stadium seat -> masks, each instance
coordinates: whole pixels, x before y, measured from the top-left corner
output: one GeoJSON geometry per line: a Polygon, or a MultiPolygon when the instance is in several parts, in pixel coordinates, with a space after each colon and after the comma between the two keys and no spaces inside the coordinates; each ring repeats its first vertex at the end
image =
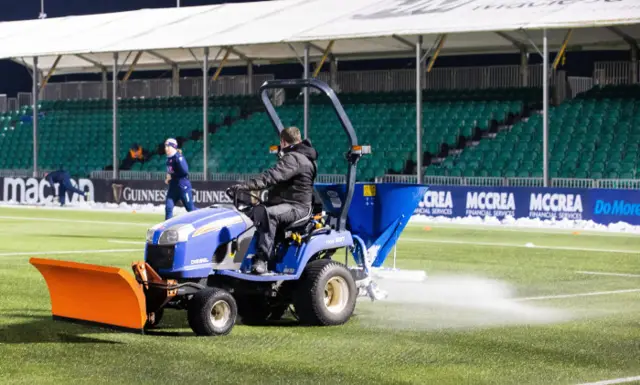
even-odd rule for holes
{"type": "MultiPolygon", "coordinates": [[[[613,178],[636,179],[640,178],[638,171],[638,150],[637,145],[640,141],[640,86],[636,85],[596,87],[556,107],[551,107],[549,113],[549,172],[552,177],[563,178],[613,178]]],[[[470,161],[481,160],[482,168],[493,168],[492,176],[508,177],[529,175],[535,177],[542,177],[542,116],[537,114],[524,121],[518,122],[510,129],[499,132],[494,139],[482,139],[477,147],[464,149],[459,155],[449,157],[443,164],[429,166],[433,170],[425,171],[425,175],[440,175],[455,176],[460,171],[468,169],[470,161]]]]}
{"type": "MultiPolygon", "coordinates": [[[[103,99],[43,101],[40,108],[44,115],[39,124],[39,156],[41,169],[64,167],[75,175],[86,175],[92,170],[100,170],[112,163],[112,122],[111,101],[103,99]]],[[[362,159],[357,176],[358,180],[365,181],[388,174],[404,174],[409,165],[416,162],[415,123],[415,92],[381,92],[341,93],[339,97],[356,129],[360,142],[372,145],[373,154],[362,159]]],[[[460,137],[471,138],[477,130],[487,131],[493,119],[502,123],[510,114],[519,115],[526,105],[539,100],[539,88],[507,88],[499,89],[423,91],[423,139],[422,150],[435,157],[444,144],[455,148],[460,137]]],[[[256,95],[211,97],[209,103],[207,123],[218,127],[209,136],[208,171],[220,173],[257,173],[274,162],[273,154],[269,154],[269,146],[279,143],[275,132],[256,95]],[[260,113],[250,113],[258,108],[260,113]]],[[[119,159],[125,159],[129,146],[136,142],[153,153],[167,137],[184,137],[183,152],[187,158],[192,172],[201,172],[203,168],[203,139],[192,139],[192,133],[202,133],[203,120],[200,97],[145,98],[122,99],[119,103],[119,159]]],[[[479,146],[465,149],[459,157],[451,159],[441,166],[430,166],[425,173],[433,175],[491,176],[508,171],[516,175],[532,174],[540,164],[541,147],[539,143],[540,119],[533,116],[527,123],[519,123],[508,133],[500,133],[495,140],[482,139],[479,146]],[[532,157],[524,160],[524,154],[532,157]]],[[[347,171],[343,152],[349,145],[326,96],[311,93],[309,136],[320,155],[319,174],[342,174],[347,171]]],[[[3,168],[29,168],[31,163],[32,128],[30,107],[0,115],[0,150],[19,154],[3,168]]],[[[560,173],[564,166],[564,154],[571,154],[569,161],[580,162],[576,155],[585,148],[602,149],[601,137],[592,136],[590,127],[573,143],[554,139],[553,159],[560,162],[556,168],[560,173]]],[[[284,124],[303,127],[302,98],[293,97],[277,109],[284,124]]],[[[618,165],[609,167],[604,159],[603,173],[635,173],[637,156],[617,159],[618,165]]],[[[605,154],[615,154],[622,146],[626,150],[634,132],[629,131],[627,137],[612,136],[605,154]]],[[[136,164],[133,170],[164,171],[165,157],[154,156],[143,164],[136,164]]],[[[583,112],[566,107],[562,113],[552,118],[568,122],[583,112]]],[[[558,138],[572,137],[582,126],[578,122],[560,133],[558,138]]],[[[601,113],[603,127],[614,122],[619,115],[601,113]]],[[[633,106],[620,104],[621,111],[633,111],[633,106]]]]}
{"type": "MultiPolygon", "coordinates": [[[[372,155],[363,158],[359,164],[357,179],[361,181],[369,181],[386,174],[404,174],[407,162],[416,160],[415,129],[415,92],[401,92],[381,93],[340,93],[339,97],[358,134],[359,142],[372,145],[372,155]]],[[[423,107],[423,151],[436,154],[443,143],[455,146],[460,136],[470,137],[476,127],[488,129],[490,120],[504,121],[510,113],[517,114],[522,111],[524,104],[534,100],[532,89],[491,89],[484,90],[425,91],[423,107]]],[[[273,156],[268,151],[269,146],[279,143],[276,133],[266,113],[259,113],[238,121],[229,127],[224,127],[213,135],[209,144],[209,154],[224,154],[217,158],[212,156],[209,162],[209,169],[213,172],[225,173],[234,172],[258,172],[274,162],[273,156]],[[238,137],[252,137],[252,140],[238,147],[238,137]]],[[[309,125],[309,137],[319,153],[319,174],[344,174],[348,168],[343,154],[348,146],[347,139],[331,106],[326,97],[312,94],[309,125]]],[[[292,98],[276,109],[284,125],[294,125],[303,129],[303,112],[300,98],[292,98]]],[[[197,142],[201,149],[202,142],[197,142]]]]}
{"type": "MultiPolygon", "coordinates": [[[[44,169],[54,169],[63,167],[73,175],[86,176],[93,170],[101,170],[112,163],[112,112],[111,101],[103,99],[72,100],[42,101],[39,107],[42,114],[38,128],[38,142],[39,168],[44,169]]],[[[119,101],[119,130],[118,135],[119,157],[121,161],[127,156],[128,148],[136,142],[153,153],[168,137],[190,138],[193,131],[202,132],[203,121],[202,102],[201,97],[169,97],[146,99],[123,99],[119,101]]],[[[3,168],[32,168],[32,108],[25,107],[20,110],[0,115],[0,150],[16,154],[3,168]]],[[[256,107],[260,102],[251,97],[241,96],[210,97],[207,122],[218,125],[230,118],[239,117],[243,112],[256,107]]],[[[164,158],[156,156],[143,164],[136,164],[135,170],[164,171],[164,158]]]]}

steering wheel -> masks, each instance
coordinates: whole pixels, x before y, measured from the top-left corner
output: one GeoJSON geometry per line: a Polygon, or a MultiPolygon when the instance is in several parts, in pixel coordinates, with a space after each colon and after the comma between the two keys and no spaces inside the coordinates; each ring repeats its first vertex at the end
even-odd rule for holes
{"type": "MultiPolygon", "coordinates": [[[[249,190],[242,190],[245,194],[254,199],[251,199],[251,204],[246,206],[250,208],[255,207],[259,205],[265,203],[260,197],[255,195],[249,190]]],[[[234,206],[239,209],[242,210],[238,203],[239,199],[238,195],[235,191],[230,188],[226,188],[225,192],[233,201],[234,206]]]]}

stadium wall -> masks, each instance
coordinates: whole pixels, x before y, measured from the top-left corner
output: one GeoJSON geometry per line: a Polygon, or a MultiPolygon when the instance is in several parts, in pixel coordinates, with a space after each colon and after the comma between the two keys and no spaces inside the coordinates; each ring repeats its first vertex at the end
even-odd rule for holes
{"type": "Polygon", "coordinates": [[[599,224],[607,225],[612,223],[623,222],[633,225],[640,225],[640,191],[634,190],[604,189],[555,188],[503,187],[488,187],[431,185],[416,211],[417,215],[452,218],[461,217],[494,217],[500,219],[511,217],[516,219],[527,218],[545,220],[573,220],[592,221],[599,224]]]}
{"type": "MultiPolygon", "coordinates": [[[[114,180],[81,178],[71,180],[72,184],[89,193],[93,201],[98,203],[127,204],[143,204],[164,205],[166,194],[166,186],[163,180],[114,180]]],[[[0,179],[0,201],[4,203],[14,203],[28,205],[46,205],[54,202],[56,184],[53,188],[44,178],[22,177],[5,177],[0,179]]],[[[217,203],[232,203],[224,190],[237,182],[225,181],[192,181],[194,200],[196,206],[201,207],[217,203]]],[[[67,193],[67,202],[72,204],[77,202],[82,198],[75,194],[71,200],[67,193]]]]}

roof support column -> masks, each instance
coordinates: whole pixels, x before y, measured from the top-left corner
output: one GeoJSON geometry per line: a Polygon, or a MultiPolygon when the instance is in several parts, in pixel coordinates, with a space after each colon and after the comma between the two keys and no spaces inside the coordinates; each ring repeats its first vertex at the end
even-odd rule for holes
{"type": "Polygon", "coordinates": [[[112,121],[113,125],[112,128],[113,140],[111,145],[113,149],[113,179],[118,179],[119,162],[118,161],[118,54],[116,51],[113,55],[113,79],[111,83],[112,88],[113,92],[112,98],[113,112],[112,121]]]}
{"type": "Polygon", "coordinates": [[[113,139],[112,137],[113,160],[113,179],[118,179],[119,176],[118,145],[118,81],[119,83],[118,76],[118,54],[117,52],[113,54],[113,65],[112,94],[112,107],[113,111],[112,120],[112,131],[113,139]]]}
{"type": "Polygon", "coordinates": [[[548,156],[548,122],[549,82],[549,59],[548,44],[547,31],[545,28],[543,31],[543,177],[544,187],[549,187],[548,156]]]}
{"type": "Polygon", "coordinates": [[[176,64],[172,64],[172,83],[171,81],[172,89],[172,96],[180,96],[180,86],[179,75],[180,71],[178,65],[176,64]]]}
{"type": "Polygon", "coordinates": [[[38,68],[38,57],[34,57],[33,60],[32,92],[33,112],[33,168],[33,173],[32,175],[34,178],[38,176],[38,139],[37,141],[38,133],[38,102],[39,104],[38,95],[38,77],[39,73],[38,68]]]}
{"type": "Polygon", "coordinates": [[[108,72],[106,68],[103,68],[101,72],[102,74],[102,86],[101,90],[103,99],[107,99],[108,97],[108,72]]]}
{"type": "Polygon", "coordinates": [[[416,145],[417,155],[416,162],[417,184],[423,184],[422,158],[423,156],[422,149],[422,76],[424,76],[423,70],[422,49],[422,36],[419,36],[416,45],[416,145]]]}
{"type": "Polygon", "coordinates": [[[337,90],[339,86],[338,81],[338,63],[336,58],[332,55],[330,59],[330,84],[332,89],[337,90]]]}
{"type": "MultiPolygon", "coordinates": [[[[304,139],[308,139],[309,115],[309,87],[305,87],[303,91],[304,93],[304,139]]],[[[304,58],[303,62],[304,72],[304,79],[309,79],[309,51],[310,47],[309,43],[305,43],[304,50],[304,58]]]]}
{"type": "Polygon", "coordinates": [[[632,83],[636,85],[639,81],[639,76],[638,71],[639,73],[638,62],[638,49],[637,45],[633,45],[631,48],[631,59],[632,65],[631,69],[632,83]]]}
{"type": "Polygon", "coordinates": [[[522,87],[528,87],[529,79],[528,55],[528,52],[525,46],[520,50],[521,62],[520,67],[521,79],[521,83],[522,87]]]}
{"type": "Polygon", "coordinates": [[[247,64],[247,94],[249,95],[253,94],[253,74],[253,64],[250,60],[247,64]]]}
{"type": "Polygon", "coordinates": [[[203,72],[202,77],[203,75],[203,166],[204,180],[207,181],[208,179],[208,167],[207,169],[208,161],[208,103],[209,89],[208,85],[209,79],[208,80],[209,60],[209,49],[208,47],[204,49],[204,57],[202,70],[203,72]]]}

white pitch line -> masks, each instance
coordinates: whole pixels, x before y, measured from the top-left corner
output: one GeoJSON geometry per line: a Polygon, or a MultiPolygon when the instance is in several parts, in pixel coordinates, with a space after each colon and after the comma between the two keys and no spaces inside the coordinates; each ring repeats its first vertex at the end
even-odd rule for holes
{"type": "Polygon", "coordinates": [[[110,240],[107,242],[111,243],[122,244],[132,244],[141,245],[145,245],[145,242],[143,241],[130,241],[114,240],[110,240]]]}
{"type": "Polygon", "coordinates": [[[640,376],[636,376],[634,377],[620,378],[616,379],[606,380],[595,382],[578,384],[581,385],[609,385],[625,383],[636,381],[640,381],[640,376]]]}
{"type": "Polygon", "coordinates": [[[444,240],[422,239],[414,238],[399,238],[400,241],[431,243],[452,244],[501,247],[514,247],[519,248],[540,249],[557,250],[576,251],[599,252],[605,252],[620,253],[633,254],[640,253],[640,250],[609,249],[584,248],[576,247],[552,246],[527,246],[523,244],[498,243],[486,242],[476,242],[464,241],[444,240]]]}
{"type": "Polygon", "coordinates": [[[14,256],[31,255],[35,256],[42,255],[55,255],[92,253],[92,254],[101,253],[129,252],[142,251],[142,249],[101,249],[97,250],[79,250],[57,251],[47,251],[39,252],[41,251],[26,252],[0,253],[0,256],[14,256]]]}
{"type": "Polygon", "coordinates": [[[628,289],[624,290],[607,291],[595,292],[579,293],[573,294],[559,295],[555,295],[532,297],[528,297],[514,299],[517,301],[528,301],[541,300],[554,299],[573,298],[591,296],[595,296],[615,294],[629,293],[640,292],[640,289],[628,289]]]}
{"type": "Polygon", "coordinates": [[[149,227],[152,225],[145,223],[127,222],[105,221],[83,220],[70,219],[54,218],[46,218],[11,216],[0,216],[0,219],[14,220],[37,221],[55,222],[78,223],[94,224],[115,225],[123,225],[138,226],[149,227]]]}
{"type": "Polygon", "coordinates": [[[640,274],[617,273],[601,272],[578,271],[576,271],[576,272],[577,274],[594,275],[610,276],[629,277],[640,278],[640,274]]]}

